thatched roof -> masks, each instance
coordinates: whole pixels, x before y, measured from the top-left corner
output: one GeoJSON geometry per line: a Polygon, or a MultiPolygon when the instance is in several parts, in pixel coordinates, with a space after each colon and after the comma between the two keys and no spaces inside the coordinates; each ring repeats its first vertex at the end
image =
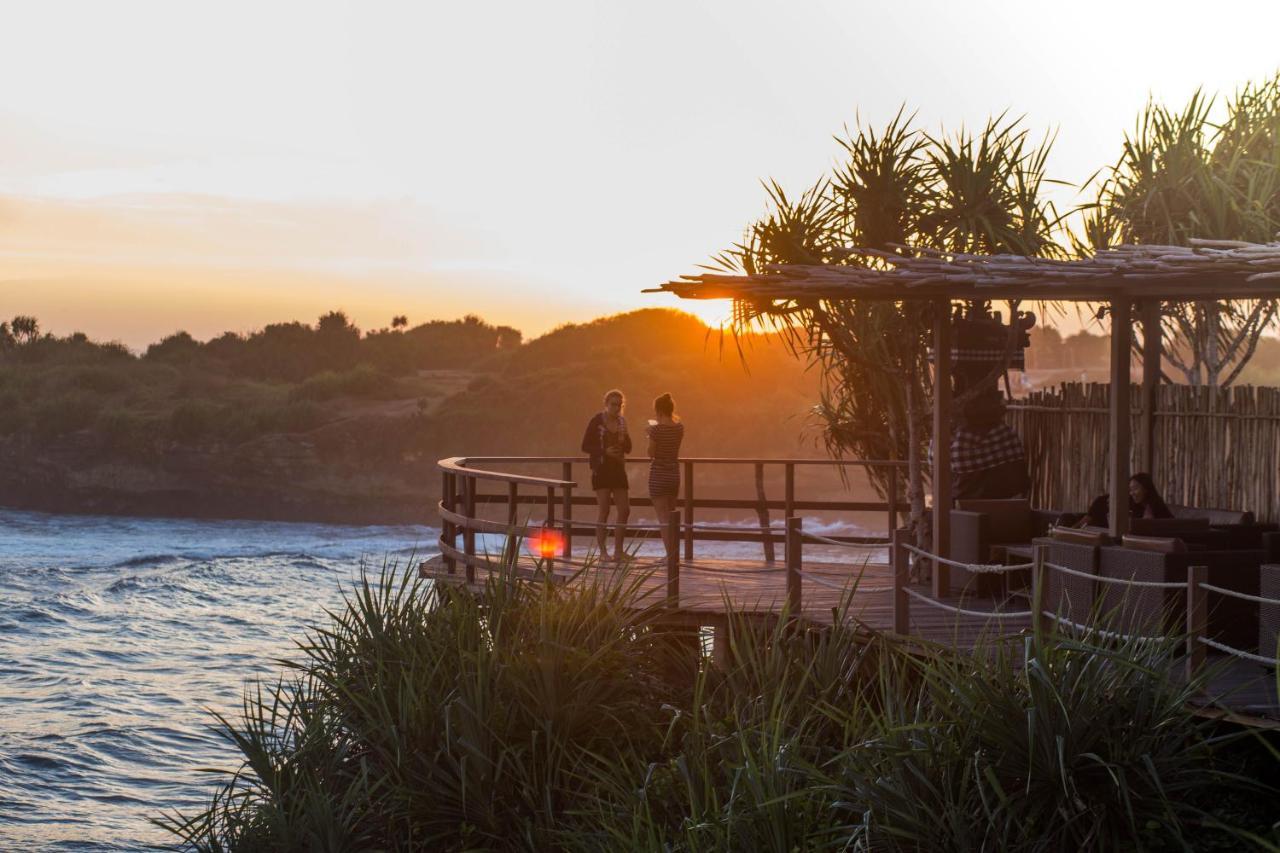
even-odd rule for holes
{"type": "Polygon", "coordinates": [[[1104,301],[1114,298],[1177,300],[1280,297],[1280,242],[1263,244],[1218,240],[1191,240],[1191,246],[1121,245],[1084,259],[1060,260],[1008,255],[972,255],[901,246],[895,251],[850,248],[847,256],[880,262],[875,265],[783,265],[753,276],[709,272],[684,276],[647,292],[671,292],[686,299],[729,298],[780,300],[804,298],[897,300],[947,297],[955,299],[1077,301],[1104,301]]]}

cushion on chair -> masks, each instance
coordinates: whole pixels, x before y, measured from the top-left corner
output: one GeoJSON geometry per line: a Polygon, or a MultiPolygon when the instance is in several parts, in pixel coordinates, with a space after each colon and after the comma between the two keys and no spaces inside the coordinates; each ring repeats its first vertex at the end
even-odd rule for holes
{"type": "Polygon", "coordinates": [[[1126,535],[1122,539],[1123,547],[1133,549],[1166,553],[1184,553],[1188,550],[1186,545],[1181,539],[1175,538],[1126,535]]]}
{"type": "Polygon", "coordinates": [[[1254,514],[1250,511],[1233,510],[1229,509],[1192,507],[1170,504],[1169,508],[1176,519],[1199,518],[1206,518],[1210,524],[1253,524],[1255,519],[1254,514]]]}
{"type": "Polygon", "coordinates": [[[1027,499],[964,499],[956,501],[956,508],[963,511],[984,513],[989,517],[987,531],[991,543],[1021,543],[1029,541],[1032,536],[1032,513],[1030,503],[1027,499]]]}
{"type": "Polygon", "coordinates": [[[1209,519],[1205,517],[1165,518],[1167,519],[1133,518],[1130,525],[1132,533],[1139,536],[1158,537],[1168,538],[1172,537],[1185,538],[1199,533],[1203,534],[1209,530],[1209,519]]]}
{"type": "Polygon", "coordinates": [[[1052,540],[1074,544],[1099,546],[1107,544],[1109,538],[1106,531],[1099,528],[1087,528],[1079,529],[1063,527],[1054,527],[1048,535],[1052,540]]]}

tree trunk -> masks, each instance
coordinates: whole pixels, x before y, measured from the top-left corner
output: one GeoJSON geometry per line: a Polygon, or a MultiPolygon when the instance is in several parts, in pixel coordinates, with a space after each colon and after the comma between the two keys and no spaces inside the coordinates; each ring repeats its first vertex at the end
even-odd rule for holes
{"type": "Polygon", "coordinates": [[[1217,388],[1223,366],[1220,362],[1219,334],[1220,330],[1220,306],[1215,300],[1204,304],[1206,329],[1205,352],[1206,384],[1212,388],[1217,388]]]}

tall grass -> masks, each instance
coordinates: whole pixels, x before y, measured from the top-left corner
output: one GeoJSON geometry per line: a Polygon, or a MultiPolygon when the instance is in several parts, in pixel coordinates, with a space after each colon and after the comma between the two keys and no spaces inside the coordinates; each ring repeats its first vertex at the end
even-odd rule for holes
{"type": "Polygon", "coordinates": [[[217,728],[242,756],[243,766],[225,779],[205,811],[158,820],[195,850],[369,849],[650,851],[1222,849],[1238,842],[1197,805],[1252,791],[1247,781],[1226,772],[1210,730],[1187,710],[1187,699],[1203,685],[1169,680],[1178,652],[1176,642],[1099,642],[1064,636],[1028,636],[1015,643],[993,641],[971,655],[930,648],[909,650],[861,631],[851,619],[824,631],[800,631],[785,617],[767,625],[738,615],[728,625],[729,648],[717,666],[699,658],[687,632],[661,625],[662,611],[640,603],[638,580],[582,580],[573,586],[492,578],[481,596],[435,587],[390,567],[350,589],[343,608],[302,642],[282,681],[249,691],[239,719],[219,718],[217,728]]]}

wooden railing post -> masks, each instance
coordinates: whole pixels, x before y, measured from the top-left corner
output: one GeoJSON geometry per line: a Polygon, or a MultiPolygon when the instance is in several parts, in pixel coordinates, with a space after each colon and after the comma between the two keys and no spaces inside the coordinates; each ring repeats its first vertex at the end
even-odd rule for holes
{"type": "Polygon", "coordinates": [[[1185,668],[1188,681],[1194,679],[1204,664],[1206,656],[1206,646],[1199,641],[1207,632],[1208,622],[1207,593],[1201,588],[1201,584],[1207,582],[1207,566],[1187,566],[1187,600],[1186,651],[1185,668]]]}
{"type": "MultiPolygon", "coordinates": [[[[454,475],[444,471],[442,478],[442,503],[445,509],[451,512],[456,511],[456,488],[454,475]]],[[[449,521],[442,521],[441,538],[450,546],[456,548],[456,529],[453,523],[449,521]]],[[[443,559],[444,564],[448,573],[452,574],[456,573],[456,561],[450,556],[446,555],[443,559]]]]}
{"type": "Polygon", "coordinates": [[[475,569],[474,560],[476,552],[476,536],[473,524],[476,514],[476,481],[474,477],[464,475],[464,513],[466,520],[466,526],[463,533],[464,545],[464,552],[467,558],[465,569],[465,575],[468,583],[475,583],[475,569]]]}
{"type": "Polygon", "coordinates": [[[785,556],[786,566],[786,599],[789,613],[792,619],[800,617],[802,605],[801,573],[802,569],[802,518],[792,517],[786,520],[785,556]]]}
{"type": "Polygon", "coordinates": [[[1051,617],[1044,615],[1052,608],[1056,608],[1056,604],[1051,606],[1046,597],[1048,586],[1048,569],[1045,564],[1046,546],[1037,543],[1033,545],[1032,592],[1031,600],[1032,610],[1032,627],[1038,635],[1043,636],[1051,632],[1054,626],[1054,622],[1051,617]]]}
{"type": "Polygon", "coordinates": [[[668,524],[669,536],[664,538],[664,544],[667,544],[667,593],[668,605],[673,608],[679,608],[680,576],[680,561],[679,534],[681,519],[681,514],[679,510],[672,510],[669,514],[667,520],[668,524]]]}
{"type": "Polygon", "coordinates": [[[763,548],[766,565],[771,566],[775,565],[776,559],[775,549],[770,530],[770,517],[764,483],[764,464],[760,462],[754,462],[755,485],[757,498],[757,514],[758,522],[763,531],[763,548]]]}
{"type": "Polygon", "coordinates": [[[546,516],[544,524],[548,530],[554,529],[555,523],[555,513],[556,499],[554,486],[546,486],[546,516]]]}
{"type": "Polygon", "coordinates": [[[909,554],[905,547],[907,534],[906,530],[895,529],[891,531],[892,541],[892,563],[894,575],[894,633],[900,636],[909,635],[910,598],[906,591],[910,581],[910,567],[909,554]]]}
{"type": "MultiPolygon", "coordinates": [[[[684,521],[686,525],[684,539],[684,559],[691,561],[694,555],[694,464],[690,461],[684,461],[684,476],[685,480],[684,487],[685,494],[684,505],[684,521]]],[[[679,543],[677,538],[674,543],[679,543]]]]}
{"type": "MultiPolygon", "coordinates": [[[[567,485],[564,490],[562,510],[564,525],[563,557],[566,562],[572,559],[573,515],[572,485],[567,485]]],[[[564,462],[562,468],[562,480],[568,483],[573,484],[572,467],[572,462],[564,462]]]]}
{"type": "Polygon", "coordinates": [[[518,496],[518,484],[514,481],[508,483],[508,492],[507,499],[508,507],[507,518],[508,532],[505,558],[514,561],[518,559],[516,526],[517,522],[518,496]]]}
{"type": "Polygon", "coordinates": [[[795,467],[793,462],[788,461],[784,465],[784,517],[788,519],[794,516],[795,512],[795,467]]]}

